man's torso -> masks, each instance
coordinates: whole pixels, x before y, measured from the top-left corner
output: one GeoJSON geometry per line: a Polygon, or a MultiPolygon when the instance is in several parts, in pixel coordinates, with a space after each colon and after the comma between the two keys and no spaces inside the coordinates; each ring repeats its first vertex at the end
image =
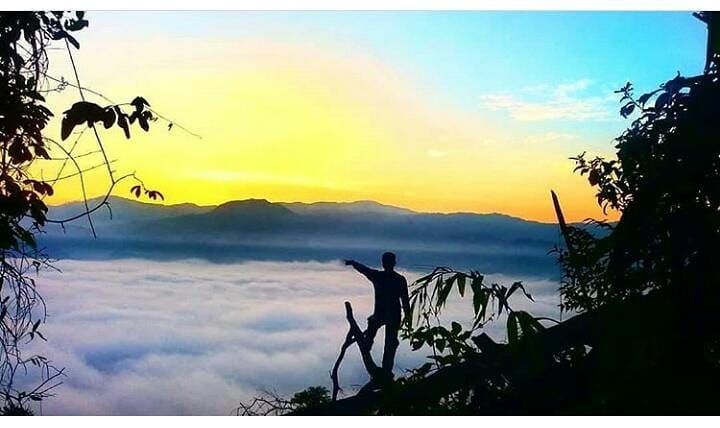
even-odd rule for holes
{"type": "Polygon", "coordinates": [[[375,297],[374,316],[376,320],[386,322],[390,321],[400,323],[400,303],[402,288],[406,286],[406,282],[403,276],[393,271],[376,271],[371,280],[373,284],[375,292],[375,297]]]}

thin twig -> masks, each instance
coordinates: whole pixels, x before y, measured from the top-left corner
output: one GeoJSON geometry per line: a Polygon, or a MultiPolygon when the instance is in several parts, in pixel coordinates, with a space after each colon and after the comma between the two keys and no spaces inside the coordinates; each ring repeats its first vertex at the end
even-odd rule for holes
{"type": "MultiPolygon", "coordinates": [[[[75,165],[78,172],[83,199],[85,210],[89,213],[89,208],[82,170],[78,163],[66,149],[60,144],[53,140],[49,139],[48,140],[56,144],[60,149],[64,151],[71,161],[75,165]]],[[[88,214],[87,218],[94,238],[97,238],[96,232],[93,224],[91,216],[88,214]]]]}
{"type": "MultiPolygon", "coordinates": [[[[82,101],[85,101],[83,90],[80,82],[78,73],[70,47],[68,39],[66,37],[65,41],[67,50],[77,83],[77,87],[82,101]]],[[[108,158],[99,135],[95,126],[91,124],[90,126],[92,129],[96,138],[96,140],[102,153],[105,162],[106,162],[109,175],[112,182],[115,182],[113,172],[110,166],[108,158]]]]}

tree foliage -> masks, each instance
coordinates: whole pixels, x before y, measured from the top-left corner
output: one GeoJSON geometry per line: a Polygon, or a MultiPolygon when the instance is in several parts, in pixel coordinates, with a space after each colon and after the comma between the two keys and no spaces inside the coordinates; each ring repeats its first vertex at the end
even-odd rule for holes
{"type": "Polygon", "coordinates": [[[46,357],[39,355],[23,355],[22,346],[36,339],[46,340],[40,328],[45,318],[45,304],[36,286],[34,276],[40,269],[52,268],[50,260],[39,247],[36,237],[47,223],[64,223],[85,217],[94,233],[91,214],[104,205],[116,185],[126,179],[134,179],[138,184],[132,193],[139,198],[143,193],[151,199],[164,198],[160,191],[147,189],[134,174],[116,176],[105,151],[98,128],[120,127],[126,137],[130,138],[130,125],[135,124],[145,131],[149,131],[149,123],[157,118],[148,101],[139,95],[128,103],[113,103],[102,106],[86,99],[84,93],[91,93],[108,101],[106,97],[81,86],[72,55],[72,49],[79,49],[80,44],[72,34],[89,26],[84,12],[2,12],[0,16],[0,404],[5,414],[27,409],[27,403],[45,399],[58,384],[63,371],[54,367],[46,357]],[[54,186],[57,182],[78,177],[86,210],[68,219],[48,219],[48,208],[44,200],[54,194],[54,186]],[[106,168],[110,184],[104,197],[97,206],[88,206],[83,174],[91,169],[81,166],[77,158],[89,155],[101,156],[101,165],[106,168]],[[63,113],[59,142],[44,134],[53,112],[48,109],[45,97],[48,93],[65,90],[69,87],[77,88],[80,100],[63,113]],[[75,83],[48,74],[49,61],[47,51],[52,46],[66,50],[75,73],[75,83]],[[64,161],[55,178],[34,175],[32,167],[45,160],[64,161]],[[79,154],[74,150],[87,129],[91,130],[97,144],[97,151],[79,154]],[[35,367],[36,385],[18,384],[18,375],[27,376],[29,368],[35,367]],[[62,142],[72,135],[76,136],[69,147],[62,142]],[[68,165],[76,171],[62,175],[68,165]]]}
{"type": "Polygon", "coordinates": [[[478,350],[470,339],[488,323],[499,318],[505,313],[509,344],[517,345],[523,336],[530,335],[544,327],[527,312],[513,309],[511,305],[511,298],[519,292],[532,302],[532,296],[526,291],[522,282],[516,282],[508,287],[497,283],[486,284],[484,275],[474,270],[464,272],[454,270],[448,267],[438,267],[427,275],[418,279],[411,285],[410,300],[411,311],[407,316],[411,322],[406,322],[403,337],[409,340],[412,350],[418,350],[425,346],[432,350],[431,363],[421,366],[414,374],[425,375],[434,369],[459,362],[478,350]],[[451,321],[449,325],[441,321],[441,313],[454,289],[460,298],[467,296],[472,305],[472,325],[466,329],[458,321],[451,321]]]}
{"type": "Polygon", "coordinates": [[[597,191],[597,200],[604,210],[611,209],[621,213],[620,220],[615,225],[600,223],[608,232],[602,236],[569,226],[568,248],[560,252],[560,261],[565,271],[565,280],[561,289],[566,310],[589,310],[607,303],[675,286],[700,287],[706,284],[717,284],[718,278],[712,255],[720,244],[720,124],[720,86],[717,61],[711,61],[703,74],[691,77],[676,76],[653,91],[636,96],[632,85],[628,83],[617,91],[622,101],[621,116],[634,118],[629,128],[616,139],[617,158],[608,160],[600,157],[589,159],[583,153],[574,158],[577,169],[597,191]]]}
{"type": "Polygon", "coordinates": [[[278,416],[288,414],[292,412],[302,411],[326,404],[330,402],[330,393],[328,389],[322,386],[311,386],[302,391],[295,393],[289,400],[274,392],[266,391],[259,396],[246,403],[241,402],[234,412],[237,416],[278,416]]]}
{"type": "MultiPolygon", "coordinates": [[[[496,349],[497,344],[486,334],[481,332],[488,323],[504,321],[507,333],[507,346],[510,351],[519,353],[525,351],[524,343],[547,327],[540,321],[554,321],[546,318],[536,318],[526,311],[515,309],[513,302],[523,299],[532,302],[533,298],[520,280],[508,286],[496,283],[486,283],[484,275],[475,270],[459,271],[446,267],[439,267],[412,283],[410,296],[411,304],[410,322],[406,322],[403,337],[409,341],[412,349],[416,351],[425,347],[430,349],[429,362],[409,371],[408,376],[399,380],[397,386],[406,386],[421,382],[432,374],[473,361],[484,355],[491,349],[496,349]],[[472,318],[467,329],[458,321],[443,322],[442,313],[454,291],[460,299],[466,298],[472,307],[472,318]]],[[[450,394],[441,395],[437,399],[423,402],[420,408],[412,412],[439,414],[472,414],[477,412],[476,408],[482,401],[479,397],[480,390],[499,399],[513,389],[507,377],[498,372],[498,376],[492,376],[469,385],[459,387],[450,394]]]]}

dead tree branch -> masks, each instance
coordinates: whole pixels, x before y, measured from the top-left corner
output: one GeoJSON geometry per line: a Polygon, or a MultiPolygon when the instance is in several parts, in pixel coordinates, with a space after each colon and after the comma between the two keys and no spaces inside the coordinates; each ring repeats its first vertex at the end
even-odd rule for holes
{"type": "Polygon", "coordinates": [[[352,307],[350,302],[345,301],[346,319],[348,320],[349,328],[345,341],[341,347],[340,352],[332,370],[331,377],[333,383],[332,400],[336,401],[338,393],[341,389],[339,385],[338,374],[341,362],[344,358],[346,351],[353,343],[357,343],[364,364],[367,371],[371,378],[370,382],[361,389],[362,392],[384,383],[387,377],[374,361],[371,354],[371,345],[367,339],[364,332],[360,329],[354,317],[352,307]]]}

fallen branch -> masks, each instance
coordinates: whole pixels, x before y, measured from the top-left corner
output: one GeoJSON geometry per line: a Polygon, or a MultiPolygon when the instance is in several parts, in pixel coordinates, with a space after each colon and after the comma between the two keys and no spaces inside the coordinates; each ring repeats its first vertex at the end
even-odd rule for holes
{"type": "Polygon", "coordinates": [[[382,370],[377,365],[372,358],[371,352],[371,345],[365,336],[365,334],[359,327],[354,317],[352,307],[350,302],[345,302],[346,315],[349,325],[349,329],[345,341],[342,346],[338,357],[335,363],[331,374],[331,378],[333,383],[332,400],[336,402],[338,393],[341,389],[339,385],[338,374],[341,362],[344,358],[346,351],[353,343],[357,343],[365,367],[371,378],[370,382],[363,387],[361,391],[366,390],[373,386],[381,384],[384,379],[382,370]]]}
{"type": "Polygon", "coordinates": [[[332,397],[332,401],[337,401],[337,396],[341,389],[339,385],[338,374],[339,368],[342,360],[348,347],[355,343],[355,337],[350,330],[346,337],[345,341],[341,347],[340,352],[331,372],[331,379],[333,383],[332,397]]]}

